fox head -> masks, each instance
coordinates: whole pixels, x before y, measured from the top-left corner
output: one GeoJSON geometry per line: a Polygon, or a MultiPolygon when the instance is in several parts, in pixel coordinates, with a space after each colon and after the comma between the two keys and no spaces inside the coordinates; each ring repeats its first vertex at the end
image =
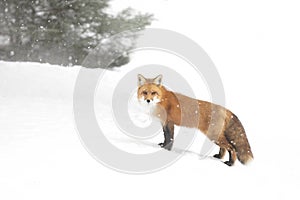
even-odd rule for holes
{"type": "Polygon", "coordinates": [[[155,104],[161,101],[162,95],[161,86],[162,88],[162,75],[158,75],[157,77],[150,79],[152,78],[146,78],[143,76],[139,74],[138,77],[138,100],[141,102],[145,102],[148,104],[155,104]]]}

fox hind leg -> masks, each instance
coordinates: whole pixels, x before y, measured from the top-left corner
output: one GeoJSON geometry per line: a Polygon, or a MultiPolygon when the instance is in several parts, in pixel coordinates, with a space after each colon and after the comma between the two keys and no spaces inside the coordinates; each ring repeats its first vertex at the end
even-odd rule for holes
{"type": "Polygon", "coordinates": [[[224,135],[222,137],[222,134],[219,138],[218,142],[216,143],[220,148],[219,154],[214,155],[215,158],[223,158],[227,150],[229,154],[229,160],[224,162],[226,165],[231,166],[233,165],[237,157],[236,154],[235,149],[232,145],[232,144],[228,142],[228,141],[224,135]]]}
{"type": "Polygon", "coordinates": [[[214,155],[213,157],[220,159],[222,159],[224,156],[226,152],[226,149],[221,147],[220,148],[219,153],[214,155]]]}
{"type": "Polygon", "coordinates": [[[227,149],[229,153],[229,160],[224,162],[225,164],[229,166],[233,166],[236,159],[236,153],[234,149],[230,148],[227,149]]]}

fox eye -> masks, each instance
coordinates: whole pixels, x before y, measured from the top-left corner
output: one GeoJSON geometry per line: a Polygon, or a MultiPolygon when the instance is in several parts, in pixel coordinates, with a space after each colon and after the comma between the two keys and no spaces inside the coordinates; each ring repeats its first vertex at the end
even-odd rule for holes
{"type": "Polygon", "coordinates": [[[157,95],[157,92],[153,92],[150,94],[154,95],[157,95]]]}
{"type": "Polygon", "coordinates": [[[147,95],[147,91],[143,91],[142,93],[143,95],[147,95]]]}

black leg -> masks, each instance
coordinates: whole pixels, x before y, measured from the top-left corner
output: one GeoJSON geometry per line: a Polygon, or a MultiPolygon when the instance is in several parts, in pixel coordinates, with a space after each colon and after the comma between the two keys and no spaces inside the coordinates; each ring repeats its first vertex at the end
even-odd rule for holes
{"type": "Polygon", "coordinates": [[[164,138],[164,142],[158,144],[162,147],[166,147],[165,146],[168,142],[170,137],[169,134],[170,136],[168,128],[165,126],[163,126],[164,138]]]}
{"type": "Polygon", "coordinates": [[[229,161],[225,161],[224,163],[229,166],[233,166],[236,159],[236,152],[235,154],[234,150],[228,150],[229,154],[229,161]]]}
{"type": "Polygon", "coordinates": [[[174,123],[170,122],[169,122],[164,126],[163,127],[164,137],[164,141],[163,143],[159,143],[160,146],[168,150],[172,150],[171,149],[173,145],[174,131],[174,123]]]}

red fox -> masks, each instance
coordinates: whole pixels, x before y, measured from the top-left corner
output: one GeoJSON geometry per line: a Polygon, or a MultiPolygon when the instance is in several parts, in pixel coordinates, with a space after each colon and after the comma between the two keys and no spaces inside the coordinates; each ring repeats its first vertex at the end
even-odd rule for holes
{"type": "Polygon", "coordinates": [[[153,114],[154,116],[159,118],[163,126],[164,138],[164,142],[159,144],[162,147],[170,151],[173,145],[174,133],[174,125],[198,129],[202,132],[213,142],[220,147],[219,153],[213,156],[216,158],[222,159],[227,151],[229,152],[229,160],[224,162],[227,166],[232,166],[237,158],[243,165],[254,158],[244,129],[239,119],[229,110],[219,105],[204,101],[195,99],[167,90],[162,84],[162,74],[153,79],[147,78],[139,74],[138,77],[138,88],[137,95],[139,101],[150,105],[154,105],[153,114]]]}

